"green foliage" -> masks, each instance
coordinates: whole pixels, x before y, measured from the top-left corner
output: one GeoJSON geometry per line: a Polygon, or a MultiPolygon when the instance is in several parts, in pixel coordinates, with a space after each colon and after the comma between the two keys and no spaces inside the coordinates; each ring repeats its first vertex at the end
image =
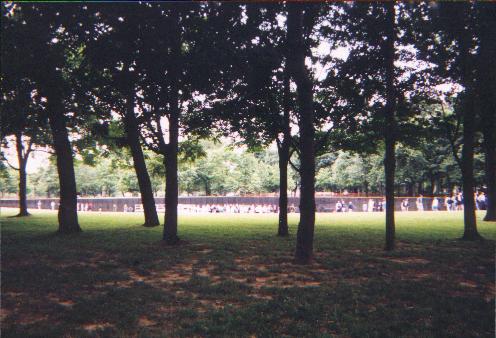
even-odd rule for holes
{"type": "Polygon", "coordinates": [[[18,188],[17,186],[16,175],[17,173],[12,169],[8,167],[1,161],[0,162],[0,193],[3,197],[4,194],[11,194],[16,193],[18,188]]]}
{"type": "Polygon", "coordinates": [[[59,192],[59,184],[56,165],[55,165],[53,157],[48,161],[48,165],[39,168],[38,171],[28,176],[28,187],[32,194],[36,196],[43,197],[51,197],[58,196],[59,192]]]}
{"type": "Polygon", "coordinates": [[[234,149],[221,144],[206,143],[202,146],[206,149],[206,156],[192,163],[185,163],[180,171],[180,182],[182,190],[189,193],[198,192],[198,191],[207,195],[214,194],[225,194],[229,193],[244,194],[251,194],[265,192],[272,192],[276,190],[278,186],[278,176],[277,165],[266,163],[269,159],[273,162],[276,154],[265,152],[263,158],[258,158],[255,154],[239,148],[234,149]]]}

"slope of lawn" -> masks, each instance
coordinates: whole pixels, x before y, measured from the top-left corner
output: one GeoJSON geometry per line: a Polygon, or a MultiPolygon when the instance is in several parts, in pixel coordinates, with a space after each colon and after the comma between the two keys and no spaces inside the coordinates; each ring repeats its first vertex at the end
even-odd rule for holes
{"type": "Polygon", "coordinates": [[[167,247],[160,242],[162,227],[146,228],[139,226],[142,218],[139,214],[107,213],[84,213],[80,214],[81,234],[56,236],[56,213],[36,211],[29,218],[14,218],[14,210],[1,211],[1,319],[2,337],[102,337],[107,336],[130,337],[199,337],[271,337],[492,337],[494,333],[495,294],[494,267],[496,224],[479,221],[479,231],[487,240],[474,243],[457,240],[463,233],[462,212],[397,213],[398,249],[389,254],[382,251],[384,232],[383,213],[321,214],[317,216],[314,263],[308,266],[293,265],[292,259],[298,215],[291,215],[290,238],[276,238],[277,215],[193,215],[180,217],[180,233],[183,243],[175,247],[167,247]]]}

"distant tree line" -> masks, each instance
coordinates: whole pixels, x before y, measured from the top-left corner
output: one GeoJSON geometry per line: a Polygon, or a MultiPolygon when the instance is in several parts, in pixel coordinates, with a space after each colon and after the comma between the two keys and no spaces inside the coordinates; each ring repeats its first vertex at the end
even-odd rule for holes
{"type": "MultiPolygon", "coordinates": [[[[17,164],[6,163],[19,173],[18,186],[21,216],[28,215],[26,167],[30,152],[41,146],[50,148],[54,155],[60,201],[58,216],[60,233],[81,232],[77,215],[77,194],[83,192],[115,193],[119,189],[140,192],[147,227],[159,225],[153,194],[160,176],[165,178],[165,210],[163,240],[170,245],[179,242],[177,209],[179,191],[196,191],[201,184],[206,193],[234,191],[241,193],[263,189],[280,191],[279,236],[287,236],[287,193],[293,169],[300,192],[300,218],[296,239],[295,261],[305,264],[312,260],[316,189],[347,189],[384,192],[387,205],[393,205],[394,196],[402,189],[414,193],[428,188],[434,193],[461,183],[464,196],[464,240],[480,239],[476,226],[474,193],[477,185],[485,187],[488,198],[487,220],[496,220],[496,197],[495,46],[496,6],[488,2],[436,3],[193,3],[16,3],[2,2],[1,140],[11,139],[17,153],[17,164]],[[278,162],[240,154],[224,159],[229,152],[204,151],[201,139],[218,139],[230,136],[254,152],[276,143],[278,162]],[[232,163],[224,173],[216,161],[232,163]],[[95,163],[95,170],[88,170],[78,162],[95,163]],[[214,179],[215,175],[226,176],[221,185],[214,179]],[[99,187],[91,186],[93,179],[100,180],[99,187]],[[148,150],[156,154],[151,164],[148,150]],[[272,170],[277,162],[278,176],[272,170]]],[[[386,208],[386,250],[394,249],[395,229],[394,208],[386,208]]],[[[13,181],[2,168],[2,187],[13,181]]],[[[44,178],[55,181],[52,170],[44,178]]]]}
{"type": "MultiPolygon", "coordinates": [[[[203,152],[196,160],[179,163],[179,192],[184,195],[216,196],[235,195],[252,195],[279,192],[278,154],[276,149],[262,149],[258,151],[251,151],[245,148],[237,148],[230,144],[201,141],[203,152]]],[[[414,148],[399,146],[396,150],[397,165],[396,188],[396,196],[415,196],[419,194],[430,196],[451,194],[461,188],[461,173],[452,156],[449,149],[414,148]]],[[[339,151],[335,153],[326,153],[317,158],[316,192],[350,193],[363,196],[384,194],[384,180],[383,159],[378,153],[365,156],[347,151],[339,151]]],[[[121,152],[101,153],[86,160],[82,158],[75,160],[75,172],[79,197],[115,197],[131,195],[138,197],[140,190],[130,155],[125,148],[121,152]]],[[[27,197],[59,197],[59,188],[54,159],[50,157],[47,166],[42,166],[27,177],[27,197]]],[[[145,152],[145,160],[150,176],[151,186],[154,196],[163,196],[164,186],[164,170],[160,158],[151,152],[145,152]]],[[[0,168],[0,194],[5,197],[18,194],[17,172],[5,165],[0,168]]],[[[483,191],[485,183],[483,157],[478,155],[475,162],[475,178],[478,191],[483,191]]],[[[288,190],[295,193],[298,189],[299,179],[297,172],[289,168],[288,190]]]]}

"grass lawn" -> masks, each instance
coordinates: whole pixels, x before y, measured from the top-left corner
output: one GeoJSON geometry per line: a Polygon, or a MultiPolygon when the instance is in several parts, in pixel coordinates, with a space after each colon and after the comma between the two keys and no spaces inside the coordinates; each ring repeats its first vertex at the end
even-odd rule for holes
{"type": "Polygon", "coordinates": [[[496,223],[481,222],[479,213],[479,230],[487,241],[474,243],[457,240],[463,233],[462,212],[397,213],[397,250],[391,253],[382,251],[384,239],[384,215],[378,213],[318,214],[315,236],[315,262],[308,266],[293,265],[292,260],[298,215],[291,215],[290,238],[276,238],[277,215],[196,215],[180,217],[180,235],[184,243],[175,247],[167,247],[160,241],[162,228],[142,228],[140,215],[116,213],[84,213],[80,214],[81,235],[56,236],[56,214],[52,212],[36,212],[28,218],[9,218],[15,212],[2,209],[1,224],[2,337],[78,337],[82,336],[153,337],[185,336],[218,337],[305,337],[494,337],[495,257],[496,223]]]}

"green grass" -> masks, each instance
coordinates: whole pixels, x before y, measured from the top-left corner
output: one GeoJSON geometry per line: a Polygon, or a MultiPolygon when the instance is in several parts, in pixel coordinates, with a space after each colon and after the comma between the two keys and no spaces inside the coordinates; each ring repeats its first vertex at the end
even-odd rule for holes
{"type": "Polygon", "coordinates": [[[414,212],[397,214],[397,250],[389,254],[382,250],[384,238],[384,215],[379,213],[321,214],[317,216],[315,239],[315,262],[308,266],[293,265],[292,259],[298,215],[291,215],[290,238],[276,238],[277,219],[276,215],[194,215],[180,217],[180,237],[185,242],[175,247],[166,246],[160,241],[162,228],[141,228],[142,216],[133,214],[85,213],[79,216],[83,234],[56,236],[56,214],[52,212],[36,212],[28,218],[11,218],[14,212],[3,209],[1,217],[2,337],[167,337],[171,336],[238,337],[490,337],[494,336],[494,264],[496,224],[479,221],[479,231],[487,240],[474,243],[457,240],[463,233],[462,213],[414,212]]]}

